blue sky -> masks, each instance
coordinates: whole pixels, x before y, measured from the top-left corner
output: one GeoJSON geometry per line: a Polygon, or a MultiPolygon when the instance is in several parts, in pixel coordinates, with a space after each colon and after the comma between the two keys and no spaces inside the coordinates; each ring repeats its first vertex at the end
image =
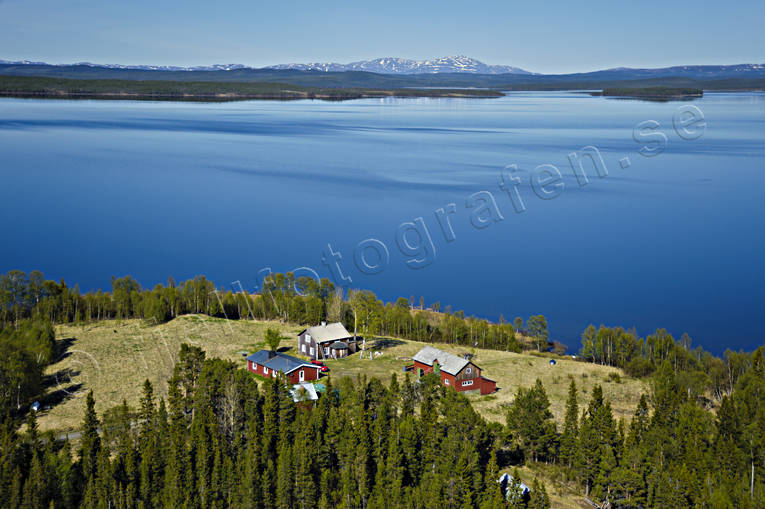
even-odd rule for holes
{"type": "Polygon", "coordinates": [[[675,2],[647,0],[640,2],[525,2],[489,0],[475,3],[440,0],[370,2],[304,1],[275,2],[233,1],[216,3],[193,0],[132,1],[123,2],[80,0],[0,0],[0,59],[26,59],[62,63],[89,61],[101,63],[200,65],[216,63],[240,63],[255,66],[292,62],[336,61],[343,62],[389,56],[421,59],[454,54],[468,55],[490,64],[506,64],[544,73],[585,71],[619,66],[650,67],[689,64],[765,63],[765,2],[744,0],[726,3],[697,1],[692,9],[675,2]]]}

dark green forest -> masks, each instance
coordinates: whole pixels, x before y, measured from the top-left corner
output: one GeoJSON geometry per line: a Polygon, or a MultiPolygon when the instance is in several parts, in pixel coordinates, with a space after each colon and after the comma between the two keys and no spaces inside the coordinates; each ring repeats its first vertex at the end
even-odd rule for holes
{"type": "Polygon", "coordinates": [[[686,98],[689,97],[703,97],[703,89],[693,88],[652,87],[644,87],[642,88],[607,88],[603,89],[600,95],[607,96],[649,97],[647,98],[676,97],[686,98]]]}
{"type": "Polygon", "coordinates": [[[589,92],[593,96],[600,96],[625,99],[637,99],[660,102],[692,100],[703,97],[704,93],[701,88],[679,87],[655,86],[650,86],[646,87],[638,87],[634,88],[616,87],[605,88],[600,91],[589,92]]]}
{"type": "Polygon", "coordinates": [[[218,100],[268,99],[285,100],[304,99],[343,100],[365,98],[394,97],[497,97],[504,95],[496,91],[473,89],[458,90],[450,89],[380,89],[355,87],[345,88],[325,88],[266,82],[244,82],[174,81],[162,80],[148,81],[105,79],[76,79],[20,76],[0,76],[0,95],[23,97],[70,98],[139,99],[196,100],[218,100]]]}
{"type": "Polygon", "coordinates": [[[113,278],[111,292],[82,292],[63,283],[46,280],[40,272],[12,271],[0,277],[0,389],[0,507],[200,507],[302,508],[307,507],[481,507],[550,507],[541,479],[513,477],[531,487],[530,498],[520,498],[512,485],[506,502],[496,481],[500,473],[524,465],[575,484],[583,496],[621,508],[672,507],[753,508],[765,506],[765,370],[762,347],[753,353],[727,351],[721,359],[693,346],[686,334],[678,342],[663,329],[644,338],[620,328],[590,326],[583,334],[582,361],[615,365],[649,382],[630,422],[616,419],[599,386],[588,394],[586,406],[579,408],[577,384],[572,379],[564,422],[555,423],[543,384],[518,389],[503,423],[490,423],[473,410],[468,399],[440,385],[437,378],[343,379],[330,383],[318,402],[294,401],[283,380],[263,381],[227,361],[207,358],[199,348],[183,345],[167,389],[168,399],[157,398],[148,382],[138,409],[125,404],[96,415],[92,394],[85,398],[81,431],[72,443],[51,433],[39,435],[29,404],[42,390],[43,369],[58,356],[53,324],[139,317],[154,324],[189,312],[235,319],[274,318],[302,324],[337,318],[364,334],[383,334],[470,345],[484,341],[487,349],[549,348],[546,319],[540,315],[512,323],[492,323],[432,304],[427,308],[413,297],[385,304],[368,291],[338,292],[331,283],[279,273],[266,278],[258,294],[224,292],[204,277],[144,289],[131,277],[113,278]]]}

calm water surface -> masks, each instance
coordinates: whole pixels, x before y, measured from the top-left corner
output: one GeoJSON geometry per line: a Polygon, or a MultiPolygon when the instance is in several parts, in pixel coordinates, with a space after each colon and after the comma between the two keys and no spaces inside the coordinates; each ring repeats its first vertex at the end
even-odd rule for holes
{"type": "MultiPolygon", "coordinates": [[[[222,286],[237,280],[253,290],[264,266],[280,272],[308,266],[323,276],[331,275],[321,255],[330,243],[353,287],[370,288],[386,300],[413,295],[492,319],[542,313],[549,317],[552,335],[576,346],[581,332],[589,323],[635,327],[641,335],[663,326],[678,337],[685,330],[700,344],[718,353],[727,347],[750,349],[763,342],[765,321],[765,94],[710,94],[692,103],[704,113],[708,125],[701,139],[685,141],[672,130],[672,116],[681,104],[614,100],[571,93],[514,93],[497,100],[431,99],[279,102],[199,103],[28,100],[0,99],[0,212],[4,218],[0,269],[42,270],[47,277],[80,283],[83,289],[108,288],[111,275],[133,274],[145,286],[204,273],[222,286]],[[403,253],[395,241],[398,226],[420,217],[434,245],[426,266],[414,271],[405,262],[418,256],[403,253]],[[599,179],[589,164],[590,184],[579,187],[566,156],[588,144],[601,150],[609,175],[599,179]],[[389,264],[378,274],[365,274],[354,265],[354,248],[368,238],[378,239],[389,250],[389,264]],[[666,151],[652,158],[639,155],[632,128],[641,121],[656,120],[667,138],[666,151]],[[533,168],[548,163],[560,169],[565,187],[555,199],[540,200],[529,185],[533,168]],[[472,225],[468,197],[479,191],[491,193],[503,218],[480,229],[472,225]],[[519,214],[499,184],[502,168],[516,163],[526,210],[519,214]],[[448,243],[434,212],[452,202],[454,240],[448,243]],[[632,163],[623,170],[618,161],[627,155],[632,163]]],[[[408,232],[408,242],[417,244],[416,232],[408,232]]],[[[378,261],[371,250],[365,251],[369,262],[378,261]]]]}

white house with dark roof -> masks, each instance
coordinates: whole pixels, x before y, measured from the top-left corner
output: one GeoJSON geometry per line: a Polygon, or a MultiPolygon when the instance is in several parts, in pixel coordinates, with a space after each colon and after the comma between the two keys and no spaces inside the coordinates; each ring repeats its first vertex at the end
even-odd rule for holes
{"type": "Polygon", "coordinates": [[[298,335],[298,352],[313,359],[328,359],[341,358],[357,351],[358,339],[346,330],[342,323],[329,323],[323,322],[319,325],[303,330],[298,335]]]}

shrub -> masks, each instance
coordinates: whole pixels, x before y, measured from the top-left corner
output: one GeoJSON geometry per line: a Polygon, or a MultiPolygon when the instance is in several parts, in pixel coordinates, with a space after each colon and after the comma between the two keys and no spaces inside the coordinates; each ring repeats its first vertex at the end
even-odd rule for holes
{"type": "Polygon", "coordinates": [[[636,357],[629,362],[625,367],[625,371],[628,375],[639,378],[647,376],[651,374],[655,369],[651,362],[647,359],[643,357],[636,357]]]}

